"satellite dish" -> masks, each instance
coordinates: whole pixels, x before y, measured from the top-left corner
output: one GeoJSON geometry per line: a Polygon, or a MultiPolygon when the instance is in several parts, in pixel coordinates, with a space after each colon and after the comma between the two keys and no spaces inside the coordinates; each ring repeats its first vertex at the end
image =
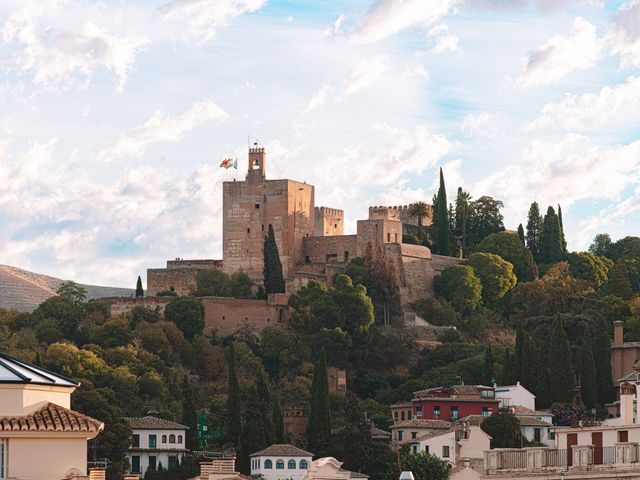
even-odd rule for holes
{"type": "Polygon", "coordinates": [[[73,479],[85,476],[83,472],[80,469],[76,468],[70,468],[66,473],[64,478],[67,479],[73,479]]]}

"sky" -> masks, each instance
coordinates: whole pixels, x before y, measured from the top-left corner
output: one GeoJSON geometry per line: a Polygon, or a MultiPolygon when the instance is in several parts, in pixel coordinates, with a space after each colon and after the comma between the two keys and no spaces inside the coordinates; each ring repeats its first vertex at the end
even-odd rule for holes
{"type": "Polygon", "coordinates": [[[530,202],[561,207],[569,249],[586,250],[595,234],[608,231],[614,239],[637,234],[640,221],[640,1],[569,0],[377,0],[373,1],[269,0],[0,0],[0,263],[85,283],[134,287],[137,276],[174,258],[221,258],[221,181],[245,177],[248,139],[267,149],[267,177],[296,179],[316,185],[316,205],[345,209],[346,233],[354,233],[357,218],[366,218],[369,205],[400,205],[431,198],[437,188],[438,169],[443,168],[450,201],[460,185],[475,198],[488,194],[504,202],[505,227],[512,230],[525,221],[530,202]],[[238,172],[218,168],[223,158],[238,158],[238,172]]]}

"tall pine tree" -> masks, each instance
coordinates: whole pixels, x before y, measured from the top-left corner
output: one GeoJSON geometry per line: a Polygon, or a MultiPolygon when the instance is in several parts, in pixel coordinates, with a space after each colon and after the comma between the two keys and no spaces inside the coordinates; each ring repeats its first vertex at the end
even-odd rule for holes
{"type": "Polygon", "coordinates": [[[279,255],[278,249],[272,224],[269,224],[267,237],[265,236],[263,253],[264,261],[263,271],[264,277],[264,288],[266,294],[275,293],[285,293],[285,285],[282,266],[279,255]]]}
{"type": "Polygon", "coordinates": [[[141,278],[142,277],[138,276],[136,286],[135,296],[136,298],[140,298],[144,297],[144,292],[142,284],[141,278]]]}
{"type": "Polygon", "coordinates": [[[549,206],[544,219],[542,231],[540,239],[539,250],[539,257],[538,262],[548,266],[561,261],[566,258],[564,251],[559,220],[557,215],[553,207],[549,206]]]}
{"type": "Polygon", "coordinates": [[[530,207],[528,214],[526,229],[526,244],[536,261],[538,261],[540,237],[541,237],[543,221],[537,202],[533,202],[530,207]]]}
{"type": "Polygon", "coordinates": [[[449,222],[449,215],[447,198],[443,173],[442,168],[440,168],[440,183],[437,196],[436,233],[436,242],[435,244],[437,253],[446,256],[451,256],[451,230],[449,222]]]}
{"type": "Polygon", "coordinates": [[[329,394],[326,357],[324,349],[321,349],[319,358],[315,366],[311,388],[311,405],[307,432],[308,448],[318,457],[324,457],[330,455],[331,449],[331,412],[329,394]]]}
{"type": "Polygon", "coordinates": [[[228,379],[227,419],[227,441],[239,449],[240,447],[240,438],[242,427],[240,389],[237,374],[237,360],[235,350],[235,343],[231,343],[229,350],[228,359],[229,370],[228,379]]]}

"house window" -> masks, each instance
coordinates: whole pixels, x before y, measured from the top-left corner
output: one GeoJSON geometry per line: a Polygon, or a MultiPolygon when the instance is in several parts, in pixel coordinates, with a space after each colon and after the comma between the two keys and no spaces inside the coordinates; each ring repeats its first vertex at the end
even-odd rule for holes
{"type": "Polygon", "coordinates": [[[391,240],[391,233],[387,233],[387,242],[389,242],[390,244],[391,240]]]}
{"type": "Polygon", "coordinates": [[[300,469],[304,469],[304,470],[308,469],[308,462],[304,459],[302,460],[300,460],[299,467],[300,469]]]}
{"type": "Polygon", "coordinates": [[[168,457],[168,470],[177,470],[178,466],[178,459],[177,455],[171,455],[169,456],[168,457]]]}
{"type": "Polygon", "coordinates": [[[178,435],[177,439],[177,443],[181,444],[183,442],[183,438],[182,435],[178,435]]]}
{"type": "Polygon", "coordinates": [[[449,458],[449,454],[450,454],[449,450],[449,446],[445,446],[447,445],[443,446],[442,447],[442,458],[449,458]]]}
{"type": "Polygon", "coordinates": [[[272,460],[268,459],[266,461],[265,459],[264,468],[267,469],[271,469],[273,468],[272,464],[272,460]]]}
{"type": "Polygon", "coordinates": [[[276,469],[284,469],[284,461],[282,459],[278,459],[276,462],[276,469]]]}
{"type": "Polygon", "coordinates": [[[405,413],[403,410],[401,413],[401,420],[404,421],[405,419],[405,413]]]}
{"type": "Polygon", "coordinates": [[[162,443],[167,443],[167,437],[166,435],[162,435],[162,443]]]}
{"type": "Polygon", "coordinates": [[[627,442],[628,442],[628,431],[626,430],[622,430],[624,431],[618,431],[618,442],[622,443],[627,442]]]}
{"type": "Polygon", "coordinates": [[[131,472],[134,473],[141,473],[140,464],[140,456],[134,454],[131,458],[131,472]]]}
{"type": "Polygon", "coordinates": [[[488,416],[489,414],[489,408],[487,407],[482,407],[482,416],[488,416]]]}
{"type": "Polygon", "coordinates": [[[132,447],[135,448],[139,448],[140,444],[140,438],[139,434],[133,434],[132,437],[132,447]]]}
{"type": "Polygon", "coordinates": [[[458,415],[458,408],[457,406],[453,406],[451,407],[450,408],[450,416],[451,420],[456,420],[459,418],[458,415]]]}
{"type": "Polygon", "coordinates": [[[176,438],[174,434],[170,434],[172,435],[169,435],[169,443],[175,443],[176,438]]]}
{"type": "Polygon", "coordinates": [[[400,430],[398,431],[397,432],[397,439],[400,443],[403,439],[403,432],[404,431],[400,430]]]}
{"type": "Polygon", "coordinates": [[[0,478],[5,479],[8,474],[8,470],[7,439],[0,439],[0,478]]]}
{"type": "Polygon", "coordinates": [[[440,406],[434,406],[433,409],[433,417],[437,419],[438,418],[440,417],[440,406]]]}
{"type": "Polygon", "coordinates": [[[398,419],[398,412],[396,411],[393,412],[394,420],[397,421],[398,419]]]}
{"type": "Polygon", "coordinates": [[[539,443],[541,442],[541,430],[538,426],[537,428],[534,428],[534,442],[539,443]]]}
{"type": "Polygon", "coordinates": [[[427,445],[423,448],[426,450],[423,450],[427,453],[429,453],[429,446],[427,445]]]}
{"type": "Polygon", "coordinates": [[[547,436],[549,440],[555,440],[556,436],[555,435],[555,431],[551,429],[548,429],[548,431],[547,436]]]}
{"type": "Polygon", "coordinates": [[[423,406],[420,405],[416,406],[416,417],[418,417],[418,418],[422,417],[422,407],[423,406]]]}
{"type": "MultiPolygon", "coordinates": [[[[157,436],[154,434],[150,434],[148,444],[149,448],[157,448],[157,436]]],[[[154,457],[153,457],[154,459],[156,458],[154,457]]]]}
{"type": "Polygon", "coordinates": [[[414,445],[416,444],[412,445],[412,453],[416,454],[417,452],[418,454],[418,445],[414,445]]]}
{"type": "Polygon", "coordinates": [[[291,459],[288,462],[287,468],[291,470],[292,469],[296,469],[296,464],[295,460],[291,459]]]}
{"type": "Polygon", "coordinates": [[[157,460],[156,456],[149,456],[149,460],[148,469],[153,471],[156,470],[157,466],[157,460]]]}
{"type": "Polygon", "coordinates": [[[417,437],[417,432],[413,431],[415,432],[411,432],[411,437],[412,439],[416,439],[417,437]]]}

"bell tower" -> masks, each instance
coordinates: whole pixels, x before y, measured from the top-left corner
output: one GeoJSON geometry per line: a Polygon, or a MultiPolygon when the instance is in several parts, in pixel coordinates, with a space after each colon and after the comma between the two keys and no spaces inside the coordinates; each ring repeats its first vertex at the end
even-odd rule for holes
{"type": "Polygon", "coordinates": [[[253,148],[249,148],[249,155],[248,170],[246,180],[252,182],[260,182],[264,180],[266,171],[265,164],[266,159],[265,150],[263,147],[255,147],[253,148]]]}

